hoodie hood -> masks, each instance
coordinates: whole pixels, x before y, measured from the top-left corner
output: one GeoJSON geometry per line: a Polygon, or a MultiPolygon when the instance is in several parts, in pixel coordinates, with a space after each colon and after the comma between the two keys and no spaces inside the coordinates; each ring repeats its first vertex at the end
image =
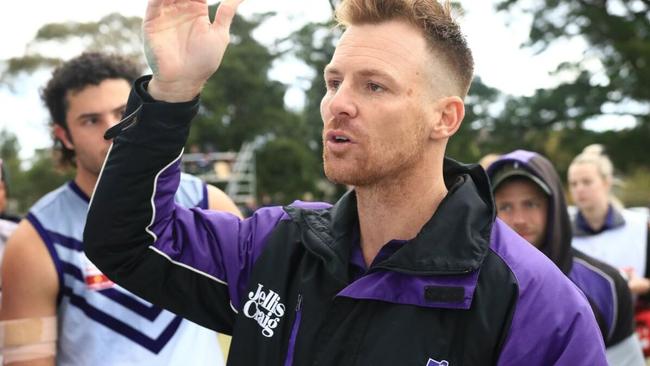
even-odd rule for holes
{"type": "Polygon", "coordinates": [[[501,157],[488,167],[487,172],[491,180],[500,172],[515,165],[531,174],[545,185],[548,190],[549,199],[545,240],[540,250],[549,258],[566,274],[571,270],[572,257],[571,244],[571,225],[560,177],[549,160],[539,154],[524,150],[516,150],[501,157]]]}

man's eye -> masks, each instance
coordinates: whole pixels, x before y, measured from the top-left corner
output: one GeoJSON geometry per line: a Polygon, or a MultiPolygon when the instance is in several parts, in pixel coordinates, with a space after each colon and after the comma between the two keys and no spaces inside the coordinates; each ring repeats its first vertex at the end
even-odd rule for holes
{"type": "Polygon", "coordinates": [[[373,82],[369,83],[368,84],[368,89],[374,92],[380,92],[385,90],[383,87],[375,83],[371,83],[373,82]]]}
{"type": "Polygon", "coordinates": [[[541,206],[539,202],[531,201],[525,203],[525,207],[528,209],[536,209],[540,207],[542,207],[541,206]]]}
{"type": "Polygon", "coordinates": [[[332,90],[336,90],[340,87],[341,81],[339,80],[328,80],[326,83],[327,89],[332,90]]]}

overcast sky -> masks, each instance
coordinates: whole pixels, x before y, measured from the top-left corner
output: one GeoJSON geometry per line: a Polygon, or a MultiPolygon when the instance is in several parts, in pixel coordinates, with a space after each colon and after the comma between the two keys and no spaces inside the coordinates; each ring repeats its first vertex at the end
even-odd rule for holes
{"type": "MultiPolygon", "coordinates": [[[[529,95],[537,88],[551,86],[558,81],[549,77],[549,73],[559,62],[576,60],[581,57],[584,45],[577,43],[556,47],[541,55],[533,55],[530,51],[520,49],[520,44],[525,41],[530,20],[527,16],[522,15],[509,25],[505,14],[494,14],[492,0],[460,0],[467,13],[460,21],[476,60],[476,73],[488,84],[512,95],[529,95]]],[[[10,10],[0,11],[0,33],[2,37],[0,59],[23,55],[27,42],[33,39],[39,27],[47,23],[70,21],[97,21],[103,16],[113,12],[119,12],[125,15],[144,15],[146,0],[114,0],[106,1],[84,0],[40,0],[13,2],[10,10]]],[[[5,128],[18,136],[22,149],[21,156],[30,158],[34,149],[51,146],[46,114],[38,98],[38,89],[48,78],[48,73],[38,73],[22,80],[13,90],[0,86],[0,105],[3,111],[0,128],[5,128]]],[[[275,39],[285,36],[305,22],[326,20],[332,11],[327,0],[245,0],[239,11],[245,16],[255,12],[275,11],[279,14],[266,23],[256,35],[260,41],[269,44],[275,39]]],[[[278,64],[270,76],[288,84],[294,84],[308,70],[297,70],[295,65],[278,64]]],[[[287,96],[287,103],[300,105],[300,88],[294,87],[287,96]]]]}

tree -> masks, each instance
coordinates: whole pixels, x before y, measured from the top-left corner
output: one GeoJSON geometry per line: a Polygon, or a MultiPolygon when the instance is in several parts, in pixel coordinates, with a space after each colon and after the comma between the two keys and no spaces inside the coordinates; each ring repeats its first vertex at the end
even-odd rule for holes
{"type": "Polygon", "coordinates": [[[451,137],[446,150],[446,155],[462,162],[476,162],[484,155],[488,152],[497,152],[503,147],[496,143],[494,136],[488,132],[495,129],[494,113],[491,108],[499,100],[503,97],[499,91],[483,83],[480,77],[476,77],[473,81],[468,94],[465,100],[465,117],[460,128],[455,135],[451,137]]]}
{"type": "Polygon", "coordinates": [[[336,27],[333,19],[327,22],[317,23],[307,23],[292,34],[286,39],[280,42],[281,47],[287,50],[287,55],[301,61],[312,70],[312,76],[305,83],[305,105],[300,115],[304,128],[304,133],[301,138],[305,146],[313,157],[314,164],[305,168],[315,182],[317,189],[313,191],[315,199],[332,200],[337,198],[348,188],[342,185],[332,185],[325,177],[321,162],[323,149],[322,140],[323,123],[320,112],[320,103],[326,91],[326,87],[322,72],[330,61],[334,53],[336,43],[343,31],[336,27]]]}
{"type": "Polygon", "coordinates": [[[22,168],[18,153],[20,149],[16,136],[3,129],[0,133],[0,155],[5,165],[5,172],[7,173],[8,187],[8,198],[15,203],[15,207],[16,213],[22,214],[40,197],[72,178],[71,172],[58,169],[50,150],[44,150],[38,151],[30,167],[26,168],[22,168]]]}
{"type": "Polygon", "coordinates": [[[15,57],[4,61],[5,67],[0,79],[5,82],[11,82],[18,75],[31,73],[36,70],[43,68],[51,68],[60,64],[64,60],[59,52],[62,47],[51,47],[60,44],[77,45],[73,48],[78,54],[82,51],[97,51],[120,54],[130,58],[142,66],[145,65],[142,52],[141,17],[126,17],[116,12],[103,17],[97,22],[67,22],[46,24],[39,29],[34,39],[27,45],[25,54],[19,57],[15,57]]]}
{"type": "Polygon", "coordinates": [[[259,167],[266,167],[266,169],[258,170],[258,190],[260,197],[267,195],[273,198],[274,203],[287,204],[297,198],[302,198],[306,193],[315,193],[316,183],[315,177],[311,173],[314,166],[320,166],[311,151],[304,146],[298,139],[279,138],[269,142],[256,153],[256,160],[259,167]],[[277,164],[279,159],[282,164],[277,164]]]}
{"type": "MultiPolygon", "coordinates": [[[[272,14],[253,15],[249,20],[237,15],[231,28],[232,42],[219,70],[207,83],[202,93],[200,113],[194,120],[187,146],[196,145],[205,150],[238,151],[243,143],[261,135],[265,136],[270,143],[269,149],[275,147],[274,139],[281,139],[277,144],[284,147],[283,139],[292,139],[297,142],[292,145],[290,150],[301,156],[314,154],[304,137],[311,135],[305,121],[299,114],[288,109],[283,101],[288,86],[269,78],[269,71],[280,55],[273,52],[252,37],[252,32],[272,14]]],[[[86,50],[96,50],[119,53],[128,56],[144,65],[140,27],[141,19],[137,17],[125,17],[119,14],[110,14],[98,22],[78,23],[74,22],[47,24],[40,29],[36,37],[28,46],[25,55],[7,61],[3,76],[4,80],[10,80],[18,75],[29,74],[38,68],[51,68],[63,61],[59,56],[48,53],[48,45],[81,45],[76,53],[86,50]]],[[[312,183],[303,178],[296,181],[304,185],[299,189],[272,181],[270,171],[277,171],[279,167],[291,167],[295,165],[292,157],[278,155],[257,166],[257,173],[265,177],[262,181],[272,185],[274,191],[285,189],[304,192],[312,190],[313,183],[319,176],[312,173],[318,166],[299,172],[287,172],[274,178],[279,182],[284,181],[288,175],[312,176],[312,183]]],[[[40,155],[31,174],[49,174],[40,163],[47,161],[45,155],[40,155]]],[[[210,7],[212,18],[216,9],[215,5],[210,7]]]]}
{"type": "MultiPolygon", "coordinates": [[[[196,144],[205,148],[223,150],[238,150],[242,143],[253,139],[259,135],[299,138],[304,135],[304,128],[298,115],[288,110],[283,102],[287,86],[277,81],[269,79],[269,71],[278,56],[252,37],[252,31],[273,14],[269,13],[246,19],[237,15],[231,27],[231,42],[219,70],[207,83],[202,92],[201,110],[193,125],[188,144],[196,144]]],[[[210,9],[214,13],[216,6],[210,9]]]]}
{"type": "MultiPolygon", "coordinates": [[[[588,47],[582,60],[572,63],[566,62],[559,65],[558,72],[574,74],[573,80],[559,84],[556,88],[538,90],[532,97],[512,98],[508,101],[499,122],[499,133],[514,136],[528,136],[532,146],[542,149],[548,136],[555,135],[557,139],[557,154],[574,156],[587,144],[597,142],[605,144],[616,166],[624,173],[635,171],[639,167],[647,166],[647,143],[650,133],[650,70],[650,2],[646,0],[639,1],[585,0],[562,2],[555,0],[542,0],[534,2],[518,0],[499,0],[497,9],[513,14],[522,11],[532,14],[533,18],[528,41],[524,46],[543,52],[549,47],[563,40],[581,38],[587,42],[588,47]],[[637,122],[633,128],[617,132],[597,132],[586,129],[586,122],[599,118],[608,118],[615,122],[619,116],[624,116],[637,122]]],[[[564,170],[567,166],[561,165],[560,170],[564,170]]]]}

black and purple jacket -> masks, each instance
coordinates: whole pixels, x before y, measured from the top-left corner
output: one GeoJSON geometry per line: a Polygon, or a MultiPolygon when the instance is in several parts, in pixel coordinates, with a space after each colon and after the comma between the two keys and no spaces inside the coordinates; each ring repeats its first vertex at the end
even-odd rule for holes
{"type": "MultiPolygon", "coordinates": [[[[503,168],[510,165],[516,165],[520,168],[528,171],[544,182],[550,190],[546,230],[546,238],[540,250],[556,264],[585,294],[591,306],[599,325],[605,344],[608,348],[616,345],[632,336],[634,332],[634,327],[632,298],[626,282],[617,269],[585,254],[571,247],[572,233],[571,224],[562,186],[562,181],[550,161],[537,153],[523,150],[517,150],[502,156],[489,167],[487,171],[489,176],[493,177],[503,168]]],[[[640,353],[640,348],[635,351],[640,353]]]]}
{"type": "Polygon", "coordinates": [[[348,193],[333,206],[316,203],[296,203],[291,206],[264,208],[245,221],[224,213],[178,207],[173,201],[180,171],[179,162],[192,119],[198,110],[199,100],[176,104],[154,102],[145,90],[147,78],[138,81],[129,99],[127,119],[106,134],[116,136],[92,200],[84,236],[85,250],[93,262],[114,281],[144,298],[211,329],[233,335],[228,365],[259,365],[449,365],[606,365],[604,347],[589,305],[576,287],[545,257],[498,220],[494,222],[494,210],[487,178],[482,170],[446,160],[444,172],[449,192],[432,218],[415,237],[359,275],[353,273],[351,262],[357,225],[355,192],[348,193]]]}

